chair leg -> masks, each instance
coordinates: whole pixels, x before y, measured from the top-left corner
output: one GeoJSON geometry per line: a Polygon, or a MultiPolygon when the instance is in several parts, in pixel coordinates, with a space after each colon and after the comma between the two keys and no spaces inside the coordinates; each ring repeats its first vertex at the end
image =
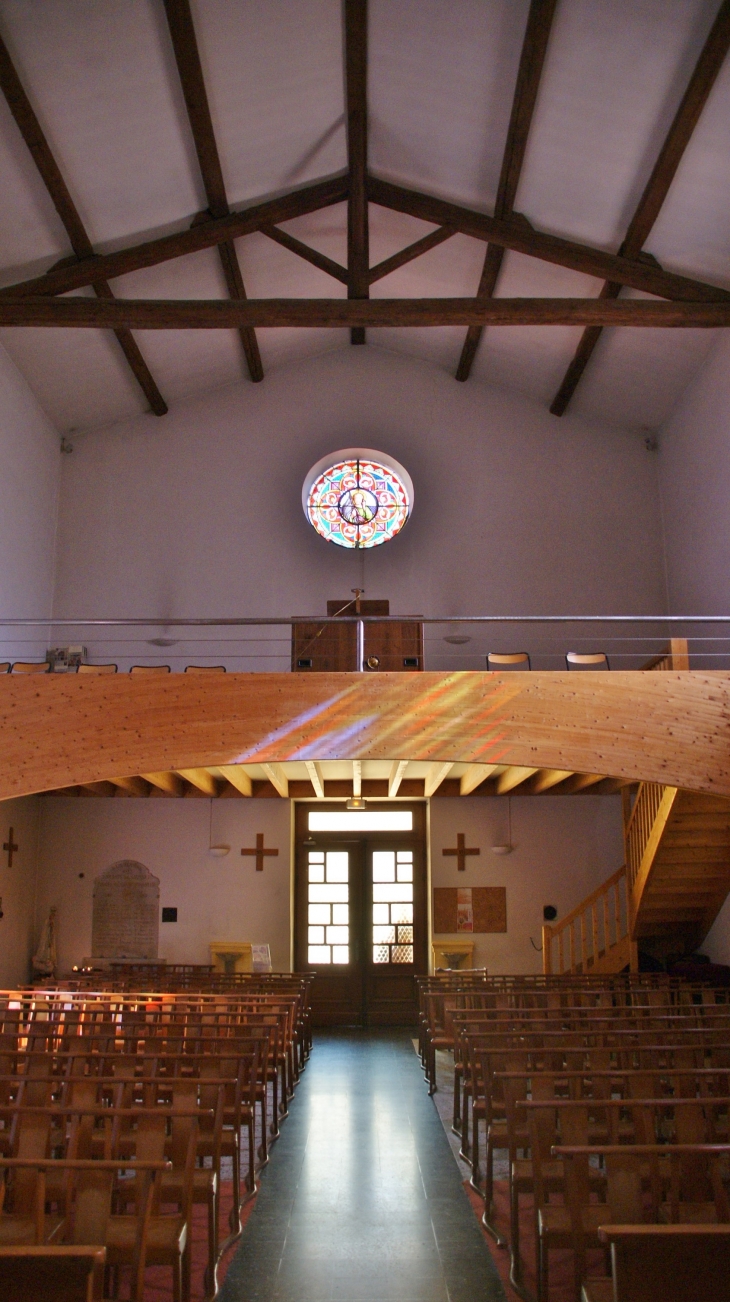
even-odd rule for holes
{"type": "Polygon", "coordinates": [[[181,1258],[177,1255],[172,1267],[172,1288],[173,1302],[183,1302],[182,1283],[182,1267],[181,1258]]]}
{"type": "Polygon", "coordinates": [[[216,1292],[215,1269],[217,1255],[218,1233],[217,1204],[217,1193],[208,1197],[208,1269],[207,1292],[212,1297],[216,1292]]]}

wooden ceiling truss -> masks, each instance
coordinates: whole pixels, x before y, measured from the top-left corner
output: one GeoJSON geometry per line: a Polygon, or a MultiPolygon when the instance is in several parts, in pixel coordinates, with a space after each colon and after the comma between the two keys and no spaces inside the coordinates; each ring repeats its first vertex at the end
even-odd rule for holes
{"type": "Polygon", "coordinates": [[[643,248],[730,45],[730,0],[723,1],[618,254],[537,230],[514,206],[558,0],[531,0],[493,216],[372,176],[367,165],[367,0],[344,0],[344,60],[348,166],[346,172],[233,212],[229,204],[188,0],[164,0],[169,30],[208,206],[187,229],[103,255],[95,252],[6,48],[0,41],[0,86],[69,236],[73,252],[44,274],[0,289],[0,325],[112,329],[153,411],[163,415],[167,408],[131,333],[133,329],[237,329],[253,381],[264,374],[255,332],[258,327],[350,328],[352,344],[364,344],[366,328],[458,325],[468,328],[456,374],[459,381],[468,378],[485,325],[573,325],[585,327],[583,337],[550,410],[559,415],[566,409],[604,326],[713,327],[730,325],[730,290],[667,271],[643,248]],[[473,298],[369,299],[369,286],[458,233],[483,241],[487,245],[480,284],[473,298]],[[234,241],[259,231],[345,286],[347,299],[247,299],[234,241]],[[208,248],[218,248],[229,300],[116,300],[109,281],[208,248]],[[598,299],[494,298],[505,249],[603,280],[598,299]],[[347,264],[346,268],[280,228],[282,223],[339,203],[347,203],[347,264]],[[435,229],[372,268],[369,264],[368,205],[376,204],[431,224],[435,229]],[[653,301],[618,298],[623,287],[652,295],[653,301]],[[60,297],[88,285],[97,299],[60,297]]]}
{"type": "Polygon", "coordinates": [[[304,761],[307,778],[300,773],[302,765],[296,762],[271,765],[235,765],[128,776],[43,792],[48,796],[166,798],[287,798],[321,800],[346,799],[355,796],[381,800],[387,798],[412,799],[475,796],[613,794],[632,784],[626,779],[615,779],[600,775],[506,765],[435,763],[430,765],[394,760],[388,776],[369,777],[367,762],[355,761],[304,761]],[[350,777],[342,777],[343,770],[349,770],[350,777]]]}

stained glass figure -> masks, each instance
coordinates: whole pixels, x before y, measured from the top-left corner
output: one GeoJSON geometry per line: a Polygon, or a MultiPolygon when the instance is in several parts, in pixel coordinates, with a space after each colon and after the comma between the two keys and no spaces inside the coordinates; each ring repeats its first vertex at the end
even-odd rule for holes
{"type": "Polygon", "coordinates": [[[384,454],[367,449],[345,449],[326,458],[313,467],[304,483],[302,497],[305,514],[314,528],[326,540],[347,548],[370,548],[395,538],[409,518],[413,503],[413,487],[409,476],[402,466],[384,454]]]}

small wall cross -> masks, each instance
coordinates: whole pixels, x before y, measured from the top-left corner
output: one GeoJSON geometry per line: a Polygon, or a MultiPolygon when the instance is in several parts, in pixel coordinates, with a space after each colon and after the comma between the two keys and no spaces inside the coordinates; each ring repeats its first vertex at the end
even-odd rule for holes
{"type": "Polygon", "coordinates": [[[480,848],[470,848],[465,846],[465,834],[457,833],[457,848],[444,848],[442,852],[445,856],[457,857],[457,867],[458,871],[465,871],[466,865],[466,856],[474,855],[480,856],[480,848]]]}
{"type": "Polygon", "coordinates": [[[256,860],[256,871],[264,871],[264,856],[278,856],[279,852],[278,849],[264,848],[264,833],[256,833],[256,844],[255,848],[241,848],[241,856],[255,856],[256,860]]]}
{"type": "Polygon", "coordinates": [[[19,845],[13,841],[13,827],[9,828],[8,842],[3,843],[3,851],[7,852],[8,856],[8,867],[12,867],[13,859],[13,852],[19,850],[19,845]]]}

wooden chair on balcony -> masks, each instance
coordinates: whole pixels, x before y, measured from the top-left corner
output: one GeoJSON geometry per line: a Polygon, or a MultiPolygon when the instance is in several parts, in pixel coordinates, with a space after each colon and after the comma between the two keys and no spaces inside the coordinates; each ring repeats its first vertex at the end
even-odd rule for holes
{"type": "Polygon", "coordinates": [[[185,667],[184,672],[193,674],[220,673],[226,673],[226,667],[221,665],[212,666],[212,665],[201,666],[197,665],[189,665],[185,667]]]}
{"type": "Polygon", "coordinates": [[[47,660],[42,662],[15,662],[12,667],[12,674],[42,674],[50,672],[51,666],[47,660]]]}
{"type": "Polygon", "coordinates": [[[95,664],[83,663],[78,666],[78,674],[110,674],[118,672],[118,666],[113,663],[95,664]]]}
{"type": "Polygon", "coordinates": [[[11,668],[11,662],[7,661],[8,662],[0,662],[0,674],[9,673],[11,668]]]}
{"type": "Polygon", "coordinates": [[[610,665],[607,655],[601,652],[587,653],[581,653],[570,650],[566,655],[566,666],[568,670],[610,670],[610,665]]]}
{"type": "Polygon", "coordinates": [[[526,652],[505,653],[489,652],[486,657],[487,669],[491,671],[529,671],[531,668],[530,655],[526,652]]]}
{"type": "Polygon", "coordinates": [[[172,668],[168,665],[161,665],[149,666],[135,665],[130,668],[129,673],[132,675],[154,675],[169,674],[172,668]]]}

